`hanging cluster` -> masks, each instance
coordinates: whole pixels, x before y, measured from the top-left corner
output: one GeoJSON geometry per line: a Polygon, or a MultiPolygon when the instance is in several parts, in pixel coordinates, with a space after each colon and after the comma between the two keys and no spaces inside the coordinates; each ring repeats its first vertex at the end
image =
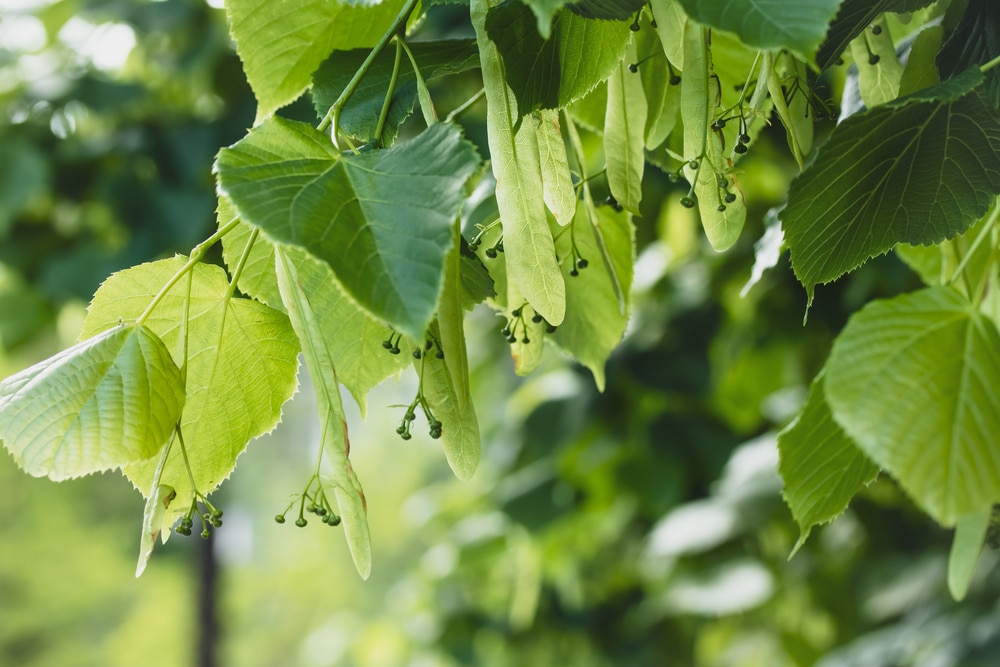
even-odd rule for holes
{"type": "Polygon", "coordinates": [[[185,536],[191,536],[195,514],[199,517],[202,527],[200,534],[201,538],[208,539],[211,535],[211,528],[218,528],[222,526],[223,511],[214,507],[206,497],[197,492],[192,499],[191,505],[186,513],[180,520],[175,532],[185,536]]]}
{"type": "Polygon", "coordinates": [[[282,513],[276,515],[274,519],[277,524],[285,524],[287,515],[298,502],[298,515],[294,523],[299,527],[304,527],[309,523],[305,516],[307,512],[318,516],[324,524],[331,526],[339,526],[342,518],[334,512],[325,492],[318,473],[314,473],[308,481],[302,493],[294,498],[282,513]]]}

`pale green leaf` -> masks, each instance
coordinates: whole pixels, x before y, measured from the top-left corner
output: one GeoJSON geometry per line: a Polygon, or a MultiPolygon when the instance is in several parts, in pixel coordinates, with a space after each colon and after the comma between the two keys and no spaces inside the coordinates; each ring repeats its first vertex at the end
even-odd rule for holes
{"type": "Polygon", "coordinates": [[[915,246],[904,244],[896,246],[896,254],[912,269],[917,273],[925,284],[930,286],[948,284],[971,297],[993,266],[993,250],[990,243],[986,242],[996,221],[996,217],[992,214],[984,217],[962,235],[932,246],[915,246]],[[952,281],[953,276],[960,266],[964,266],[959,279],[952,281]]]}
{"type": "MultiPolygon", "coordinates": [[[[270,242],[258,236],[257,240],[251,248],[238,281],[238,287],[245,294],[269,306],[280,310],[284,308],[278,289],[274,266],[273,248],[270,242]]],[[[250,240],[254,228],[242,222],[222,238],[223,258],[231,271],[237,266],[250,240]]],[[[234,208],[227,198],[220,195],[217,211],[219,227],[224,226],[237,217],[234,208]]]]}
{"type": "Polygon", "coordinates": [[[872,302],[853,317],[837,339],[827,364],[826,393],[835,420],[875,463],[891,474],[924,510],[943,525],[953,525],[960,518],[1000,500],[1000,449],[995,445],[1000,426],[1000,336],[993,322],[957,291],[943,287],[933,287],[892,299],[872,302]]]}
{"type": "Polygon", "coordinates": [[[843,0],[835,18],[830,25],[826,38],[818,52],[816,60],[822,71],[836,63],[851,41],[861,34],[883,12],[909,12],[930,4],[934,0],[843,0]]]}
{"type": "Polygon", "coordinates": [[[685,67],[681,83],[681,117],[684,125],[683,140],[685,163],[682,171],[693,185],[703,228],[712,247],[720,252],[732,246],[740,236],[746,217],[745,203],[732,172],[732,160],[724,154],[723,132],[711,128],[716,112],[721,108],[721,92],[718,79],[711,76],[712,68],[711,55],[706,46],[706,30],[701,26],[689,21],[685,26],[684,39],[685,67]],[[727,196],[733,201],[726,201],[727,196]]]}
{"type": "Polygon", "coordinates": [[[481,438],[475,410],[468,392],[467,377],[463,386],[455,383],[454,378],[455,373],[449,368],[449,364],[462,362],[455,357],[462,354],[457,346],[450,351],[445,350],[444,358],[439,360],[435,354],[424,354],[420,360],[413,362],[420,376],[423,395],[435,418],[442,423],[441,440],[448,464],[458,479],[467,480],[474,474],[480,458],[481,438]]]}
{"type": "Polygon", "coordinates": [[[176,491],[168,485],[158,485],[153,492],[149,494],[144,508],[139,555],[135,577],[140,577],[147,565],[157,538],[163,529],[170,527],[163,525],[167,519],[167,511],[171,503],[176,496],[176,491]]]}
{"type": "Polygon", "coordinates": [[[452,228],[455,242],[446,262],[445,280],[437,314],[439,335],[440,353],[444,355],[457,402],[457,408],[461,411],[471,410],[472,397],[469,382],[469,369],[464,328],[463,286],[462,281],[461,235],[458,221],[452,228]]]}
{"type": "Polygon", "coordinates": [[[934,244],[961,233],[984,214],[1000,190],[1000,121],[975,92],[962,95],[983,80],[977,69],[906,98],[851,116],[836,126],[826,143],[817,150],[804,171],[790,185],[788,203],[780,215],[791,252],[793,270],[811,296],[815,285],[833,280],[899,243],[934,244]]]}
{"type": "Polygon", "coordinates": [[[964,599],[968,591],[990,522],[991,514],[991,508],[964,516],[958,519],[949,558],[948,575],[948,587],[953,599],[959,601],[964,599]]]}
{"type": "Polygon", "coordinates": [[[833,418],[826,397],[824,371],[812,383],[808,399],[798,415],[778,436],[779,472],[784,482],[783,496],[800,528],[800,535],[792,554],[805,543],[813,527],[833,520],[844,511],[855,494],[874,480],[879,470],[840,427],[833,418]]]}
{"type": "Polygon", "coordinates": [[[634,255],[634,228],[627,213],[617,213],[609,206],[596,207],[596,223],[615,273],[611,275],[600,258],[599,242],[584,202],[580,202],[573,224],[573,234],[565,233],[558,238],[557,247],[560,257],[571,258],[574,240],[581,257],[586,260],[585,268],[577,269],[578,275],[567,278],[567,314],[565,320],[551,336],[552,340],[591,371],[598,389],[603,391],[605,386],[605,364],[611,353],[621,340],[628,321],[628,297],[633,275],[634,255]],[[620,308],[615,281],[623,295],[625,308],[620,308]]]}
{"type": "Polygon", "coordinates": [[[543,198],[548,209],[560,225],[567,225],[573,218],[576,207],[577,195],[573,184],[565,146],[559,123],[559,112],[555,110],[542,110],[534,113],[531,118],[536,130],[543,190],[543,198]]]}
{"type": "Polygon", "coordinates": [[[279,108],[296,99],[310,85],[312,74],[334,49],[343,50],[373,46],[392,24],[392,20],[403,6],[405,0],[387,0],[373,4],[342,2],[338,0],[227,0],[225,4],[231,32],[248,80],[258,101],[256,124],[279,108]]]}
{"type": "Polygon", "coordinates": [[[579,100],[570,105],[566,110],[577,124],[598,135],[603,135],[605,124],[605,118],[607,103],[607,82],[602,82],[595,89],[579,100]]]}
{"type": "Polygon", "coordinates": [[[668,61],[663,52],[659,37],[660,27],[656,31],[645,27],[635,35],[637,53],[649,54],[637,66],[642,83],[647,112],[644,136],[645,147],[649,150],[653,150],[664,143],[676,125],[679,117],[680,99],[679,76],[676,70],[672,73],[668,61]]]}
{"type": "MultiPolygon", "coordinates": [[[[221,268],[200,263],[191,269],[189,317],[187,335],[186,400],[180,420],[183,439],[197,491],[207,495],[228,477],[250,440],[272,429],[280,419],[281,407],[296,391],[299,344],[285,314],[252,300],[240,298],[226,299],[230,284],[221,268]]],[[[99,289],[89,307],[82,334],[87,337],[116,326],[119,319],[134,320],[144,311],[154,297],[185,263],[185,258],[177,257],[133,267],[113,275],[99,289]]],[[[180,337],[188,293],[188,278],[180,279],[145,320],[149,329],[160,336],[176,360],[181,358],[185,347],[180,337]]],[[[179,440],[173,440],[158,483],[174,487],[178,496],[167,522],[189,507],[193,491],[179,440]]],[[[160,456],[126,466],[125,473],[142,494],[151,494],[160,456]]]]}
{"type": "Polygon", "coordinates": [[[767,71],[767,87],[775,109],[785,129],[788,143],[794,157],[801,168],[813,145],[813,115],[810,108],[809,97],[810,86],[807,80],[805,63],[789,56],[785,57],[777,56],[771,53],[765,53],[763,70],[767,71]]]}
{"type": "MultiPolygon", "coordinates": [[[[342,132],[362,142],[366,142],[374,139],[382,107],[386,97],[395,62],[395,48],[385,48],[375,59],[345,105],[339,118],[339,126],[342,132]]],[[[479,67],[479,60],[474,40],[444,40],[432,42],[416,42],[409,45],[419,66],[424,80],[430,81],[479,67]]],[[[349,51],[335,51],[319,68],[313,76],[312,98],[318,117],[322,118],[348,84],[369,54],[370,49],[357,49],[349,51]]],[[[390,145],[396,138],[399,125],[411,114],[418,95],[418,82],[413,69],[404,57],[398,73],[382,136],[378,138],[382,145],[390,145]]]]}
{"type": "Polygon", "coordinates": [[[939,82],[938,72],[936,64],[936,56],[940,50],[943,38],[943,28],[939,25],[927,26],[919,32],[912,43],[904,70],[900,81],[899,92],[901,96],[908,95],[922,89],[935,85],[939,82]]]}
{"type": "Polygon", "coordinates": [[[302,345],[303,355],[312,380],[322,427],[322,447],[331,469],[329,480],[335,487],[340,514],[356,569],[363,579],[367,579],[371,570],[371,545],[364,494],[350,464],[348,430],[340,395],[340,390],[333,352],[328,345],[324,326],[337,306],[338,295],[329,289],[331,277],[328,267],[298,248],[281,248],[275,248],[275,267],[279,288],[292,325],[302,345]]]}
{"type": "Polygon", "coordinates": [[[657,24],[656,31],[660,39],[662,48],[670,63],[677,69],[683,71],[684,67],[684,55],[683,38],[688,17],[678,0],[650,0],[651,13],[657,24]]]}
{"type": "MultiPolygon", "coordinates": [[[[567,10],[560,11],[553,20],[550,38],[544,40],[536,26],[536,18],[530,9],[520,2],[494,3],[485,18],[485,32],[499,53],[503,76],[517,100],[517,118],[540,108],[551,109],[562,108],[583,97],[609,76],[624,55],[631,34],[627,22],[587,19],[567,10]]],[[[481,59],[483,43],[480,36],[481,59]]]]}
{"type": "Polygon", "coordinates": [[[614,68],[608,81],[608,96],[605,123],[604,146],[607,168],[607,180],[611,193],[622,207],[632,213],[638,215],[642,192],[642,180],[645,163],[645,130],[647,111],[646,102],[640,77],[628,69],[628,65],[636,61],[635,45],[630,43],[625,59],[614,68]]]}
{"type": "Polygon", "coordinates": [[[232,201],[242,220],[261,228],[273,241],[298,245],[329,264],[345,290],[367,310],[413,338],[421,338],[437,306],[443,278],[443,260],[452,242],[450,230],[462,207],[466,182],[479,167],[479,156],[454,125],[437,123],[412,140],[400,143],[387,150],[339,156],[327,137],[307,125],[275,118],[259,126],[237,144],[220,152],[216,167],[221,189],[232,201]]]}
{"type": "Polygon", "coordinates": [[[694,20],[717,29],[735,33],[746,45],[760,49],[787,49],[802,59],[813,63],[815,54],[823,40],[840,4],[840,0],[799,0],[795,2],[784,0],[678,0],[688,15],[694,20]]]}
{"type": "Polygon", "coordinates": [[[155,456],[166,444],[184,407],[184,387],[180,372],[160,338],[147,326],[123,325],[116,316],[104,331],[0,382],[0,439],[26,473],[58,481],[116,468],[155,456]]]}
{"type": "Polygon", "coordinates": [[[506,82],[503,65],[495,45],[486,33],[485,23],[488,7],[487,0],[472,0],[471,15],[479,46],[483,78],[487,102],[487,129],[493,172],[497,182],[496,195],[503,231],[508,285],[515,284],[533,308],[552,324],[559,324],[565,316],[565,283],[553,249],[552,237],[547,223],[541,184],[541,170],[535,130],[531,122],[523,123],[514,131],[518,119],[515,99],[506,82]]]}
{"type": "Polygon", "coordinates": [[[895,47],[889,30],[884,21],[877,23],[882,29],[878,34],[870,30],[855,39],[849,47],[858,71],[858,83],[861,96],[867,108],[874,108],[898,97],[903,68],[896,55],[895,47]]]}

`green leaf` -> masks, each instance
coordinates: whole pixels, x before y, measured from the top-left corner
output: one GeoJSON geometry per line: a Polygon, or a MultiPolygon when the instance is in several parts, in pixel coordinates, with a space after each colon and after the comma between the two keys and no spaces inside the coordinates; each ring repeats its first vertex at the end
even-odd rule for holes
{"type": "MultiPolygon", "coordinates": [[[[941,78],[945,79],[956,76],[971,67],[985,64],[1000,54],[1000,7],[997,3],[986,0],[971,0],[967,5],[960,21],[946,39],[937,58],[937,65],[941,78]]],[[[984,96],[991,107],[996,108],[1000,105],[1000,73],[994,68],[985,73],[984,96]]]]}
{"type": "Polygon", "coordinates": [[[468,380],[466,374],[464,382],[455,383],[456,371],[449,366],[462,363],[464,343],[460,346],[452,346],[451,350],[445,349],[445,359],[439,359],[433,354],[426,354],[414,364],[420,376],[423,395],[435,417],[442,423],[441,440],[448,464],[458,479],[469,480],[475,472],[480,458],[481,440],[477,417],[468,389],[468,380]]]}
{"type": "Polygon", "coordinates": [[[487,0],[472,0],[471,16],[478,40],[487,105],[487,129],[493,172],[496,179],[496,198],[503,230],[508,289],[517,288],[537,312],[552,324],[559,325],[565,316],[565,283],[555,255],[551,233],[547,224],[543,198],[540,161],[535,131],[532,123],[522,123],[515,129],[518,120],[516,103],[504,76],[504,66],[496,47],[486,33],[487,0]]]}
{"type": "Polygon", "coordinates": [[[959,601],[964,599],[968,591],[990,522],[992,510],[987,509],[960,518],[957,523],[949,558],[948,577],[948,589],[954,600],[959,601]]]}
{"type": "Polygon", "coordinates": [[[346,50],[373,46],[391,25],[394,18],[404,4],[404,0],[386,0],[377,4],[363,4],[326,0],[285,0],[276,3],[270,0],[228,0],[225,4],[231,32],[248,80],[258,101],[256,124],[296,98],[310,85],[312,74],[334,49],[346,50]]]}
{"type": "Polygon", "coordinates": [[[601,252],[598,239],[584,202],[579,202],[571,234],[563,233],[556,244],[560,257],[572,257],[571,245],[574,241],[581,257],[587,260],[586,268],[578,270],[578,276],[567,278],[567,312],[565,320],[551,336],[552,340],[591,371],[598,389],[603,391],[605,386],[604,366],[611,353],[621,340],[629,318],[628,297],[633,277],[634,255],[634,228],[627,213],[617,213],[609,206],[596,207],[596,224],[615,272],[613,277],[599,259],[601,252]],[[619,308],[619,297],[614,284],[617,280],[625,301],[624,308],[619,308]]]}
{"type": "Polygon", "coordinates": [[[549,39],[543,39],[536,27],[536,20],[530,9],[520,2],[501,3],[490,9],[485,20],[486,32],[502,58],[502,72],[517,101],[517,118],[540,108],[562,108],[583,97],[609,76],[624,55],[631,34],[626,22],[586,19],[570,11],[562,11],[555,16],[549,39]]]}
{"type": "MultiPolygon", "coordinates": [[[[186,400],[180,422],[187,455],[198,493],[208,494],[227,478],[250,440],[272,429],[280,419],[281,407],[296,391],[299,344],[285,314],[249,299],[227,297],[230,283],[220,267],[199,264],[191,269],[186,376],[186,400]]],[[[89,336],[117,326],[119,319],[133,320],[145,311],[152,299],[186,262],[183,256],[133,267],[115,274],[103,283],[92,300],[83,327],[83,336],[89,336]]],[[[185,348],[180,337],[188,293],[188,278],[183,278],[171,288],[145,321],[150,330],[159,335],[175,357],[180,358],[185,348]]],[[[175,440],[166,453],[168,457],[158,482],[175,488],[179,498],[168,518],[168,524],[189,506],[193,491],[179,441],[175,440]]],[[[125,466],[126,475],[144,496],[152,492],[159,457],[125,466]]]]}
{"type": "Polygon", "coordinates": [[[903,68],[896,55],[895,47],[888,26],[884,25],[884,21],[880,21],[876,24],[883,29],[877,35],[871,30],[850,43],[850,51],[858,69],[858,81],[860,94],[866,106],[870,109],[892,100],[898,97],[903,68]],[[873,64],[872,59],[878,60],[873,64]]]}
{"type": "Polygon", "coordinates": [[[478,256],[473,252],[464,238],[460,238],[461,245],[460,258],[460,272],[462,305],[463,309],[468,310],[488,299],[496,296],[493,279],[485,266],[478,256]]]}
{"type": "Polygon", "coordinates": [[[806,67],[804,63],[789,56],[784,58],[766,52],[762,71],[767,71],[767,86],[776,111],[785,129],[788,143],[794,157],[801,168],[813,145],[813,120],[811,116],[808,96],[809,86],[806,76],[806,67]]]}
{"type": "Polygon", "coordinates": [[[333,351],[328,345],[325,328],[338,306],[338,296],[329,289],[331,278],[329,269],[300,249],[278,247],[275,251],[275,269],[281,294],[292,325],[302,345],[303,355],[312,380],[322,427],[322,448],[331,465],[329,480],[334,486],[340,513],[351,554],[358,572],[366,580],[371,572],[371,540],[367,521],[366,500],[349,460],[350,446],[333,351]]]}
{"type": "Polygon", "coordinates": [[[834,65],[851,42],[863,32],[883,12],[909,12],[931,4],[935,0],[844,0],[830,26],[825,39],[817,54],[816,61],[820,69],[824,70],[834,65]]]}
{"type": "Polygon", "coordinates": [[[804,544],[814,526],[830,522],[844,511],[855,494],[875,480],[879,470],[856,445],[833,418],[825,394],[825,372],[821,372],[813,381],[807,401],[798,415],[778,436],[779,462],[779,473],[784,482],[783,496],[800,528],[800,536],[793,550],[793,554],[804,544]]]}
{"type": "MultiPolygon", "coordinates": [[[[238,287],[244,293],[269,306],[281,310],[285,309],[278,289],[274,266],[274,256],[272,244],[259,238],[252,247],[238,280],[238,287]]],[[[242,222],[222,238],[223,259],[231,270],[237,266],[247,244],[250,240],[254,227],[242,222]]],[[[218,223],[220,228],[238,217],[230,201],[225,197],[220,195],[217,211],[218,223]]]]}
{"type": "MultiPolygon", "coordinates": [[[[614,68],[608,81],[608,96],[605,122],[604,145],[607,168],[607,180],[611,193],[622,207],[633,214],[639,215],[639,206],[642,195],[642,180],[645,163],[645,131],[647,108],[641,78],[635,73],[629,71],[628,64],[623,60],[614,68]]],[[[630,64],[636,61],[635,46],[631,44],[625,56],[630,64]]]]}
{"type": "Polygon", "coordinates": [[[662,48],[670,63],[679,70],[683,71],[684,67],[683,50],[683,37],[688,17],[678,0],[650,0],[651,15],[657,24],[656,32],[660,39],[662,48]]]}
{"type": "Polygon", "coordinates": [[[411,140],[400,143],[387,150],[339,156],[326,136],[305,124],[274,118],[255,128],[240,142],[220,152],[216,166],[221,190],[232,200],[242,220],[261,228],[275,242],[298,245],[329,264],[345,290],[368,311],[413,338],[422,338],[437,305],[443,278],[443,262],[452,242],[450,228],[462,207],[466,182],[479,167],[479,156],[455,126],[439,122],[411,140]]]}
{"type": "Polygon", "coordinates": [[[1000,189],[1000,121],[976,93],[961,95],[983,79],[976,69],[912,96],[851,116],[838,125],[801,174],[791,183],[787,205],[780,214],[791,252],[793,270],[811,297],[815,285],[833,280],[900,242],[931,245],[961,233],[983,215],[1000,189]]]}
{"type": "Polygon", "coordinates": [[[180,372],[160,338],[147,326],[122,325],[117,316],[105,331],[0,382],[0,439],[21,467],[29,474],[59,481],[119,467],[155,456],[167,442],[184,406],[184,387],[180,372]]]}
{"type": "Polygon", "coordinates": [[[679,82],[672,83],[668,61],[663,52],[658,30],[644,28],[635,35],[637,53],[649,54],[638,67],[647,107],[646,125],[644,131],[644,141],[646,149],[653,150],[664,143],[676,125],[679,116],[680,100],[679,82]]]}
{"type": "Polygon", "coordinates": [[[570,10],[586,18],[626,21],[632,20],[637,12],[643,8],[647,0],[579,0],[568,5],[570,10]]]}
{"type": "Polygon", "coordinates": [[[721,105],[721,93],[717,77],[712,76],[711,56],[706,46],[706,32],[704,27],[691,22],[685,24],[684,41],[684,60],[686,64],[681,83],[681,117],[684,125],[683,143],[686,162],[683,170],[689,181],[693,183],[703,228],[714,249],[721,252],[732,246],[739,237],[745,221],[746,210],[743,198],[732,172],[732,160],[724,154],[722,132],[710,128],[714,118],[721,105]],[[730,203],[724,200],[728,193],[736,196],[730,203]]]}
{"type": "Polygon", "coordinates": [[[576,209],[577,195],[574,187],[568,162],[565,144],[560,127],[558,110],[544,110],[533,113],[532,119],[535,129],[539,151],[539,158],[543,190],[543,198],[548,209],[560,225],[566,225],[572,220],[576,209]]]}
{"type": "Polygon", "coordinates": [[[457,402],[457,408],[461,411],[471,410],[472,397],[469,382],[469,369],[464,328],[463,290],[461,276],[461,233],[457,220],[452,230],[455,242],[446,262],[446,275],[441,299],[438,310],[438,329],[440,337],[440,352],[444,355],[457,402]]]}
{"type": "MultiPolygon", "coordinates": [[[[176,496],[176,491],[168,485],[157,485],[153,493],[149,495],[144,508],[142,528],[141,532],[139,556],[135,576],[140,577],[146,567],[153,550],[157,538],[165,526],[163,525],[167,519],[167,511],[171,503],[176,496]]],[[[165,541],[167,533],[163,533],[165,541]]]]}
{"type": "Polygon", "coordinates": [[[896,247],[896,254],[912,269],[917,273],[925,284],[930,286],[948,284],[971,298],[993,266],[993,250],[990,243],[983,243],[982,234],[989,235],[997,219],[992,215],[987,215],[960,236],[933,246],[914,246],[901,244],[896,247]],[[964,266],[958,280],[952,281],[954,273],[964,261],[964,266]]]}
{"type": "Polygon", "coordinates": [[[829,24],[836,14],[841,0],[802,0],[790,3],[785,0],[678,0],[689,17],[702,24],[734,33],[747,45],[760,49],[787,49],[803,60],[813,63],[815,53],[826,35],[829,24]]]}
{"type": "Polygon", "coordinates": [[[940,50],[943,34],[943,29],[939,24],[923,28],[914,38],[900,82],[899,94],[903,96],[911,94],[919,90],[936,85],[939,81],[938,71],[935,65],[935,57],[940,50]]]}
{"type": "Polygon", "coordinates": [[[874,301],[853,316],[836,341],[827,364],[826,392],[835,420],[874,462],[891,474],[926,512],[943,525],[953,525],[958,519],[1000,500],[1000,450],[996,446],[996,435],[1000,430],[1000,336],[993,322],[955,289],[934,287],[888,300],[874,301]]]}
{"type": "MultiPolygon", "coordinates": [[[[339,118],[340,129],[349,136],[362,142],[374,140],[380,113],[386,97],[395,62],[395,48],[386,48],[377,56],[344,107],[339,118]]],[[[428,81],[478,68],[479,60],[474,39],[432,42],[416,42],[409,45],[424,77],[428,81]]],[[[322,118],[353,77],[369,54],[369,49],[357,49],[349,51],[335,51],[318,69],[313,76],[312,98],[317,115],[322,118]]],[[[380,143],[387,146],[395,140],[399,125],[411,114],[418,96],[417,78],[413,70],[405,60],[400,68],[394,94],[389,109],[380,143]]]]}

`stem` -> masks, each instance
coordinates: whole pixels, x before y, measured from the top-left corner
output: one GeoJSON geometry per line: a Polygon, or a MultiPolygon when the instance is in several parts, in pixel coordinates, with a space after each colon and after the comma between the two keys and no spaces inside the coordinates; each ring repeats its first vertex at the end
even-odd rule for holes
{"type": "Polygon", "coordinates": [[[189,460],[182,434],[179,424],[175,429],[175,431],[179,444],[188,478],[191,485],[193,494],[197,497],[198,494],[197,487],[189,460]]]}
{"type": "Polygon", "coordinates": [[[403,48],[403,41],[397,34],[396,41],[396,50],[394,64],[387,91],[380,113],[377,123],[375,134],[375,139],[379,145],[383,145],[382,136],[391,103],[397,86],[403,48]]]}
{"type": "Polygon", "coordinates": [[[185,265],[181,267],[153,299],[149,305],[136,321],[136,325],[141,325],[149,316],[154,309],[177,283],[201,261],[208,250],[223,237],[234,229],[240,222],[238,218],[234,218],[207,239],[193,248],[185,265]]]}
{"type": "Polygon", "coordinates": [[[998,56],[984,64],[980,66],[980,71],[985,73],[1000,64],[1000,56],[998,56]]]}
{"type": "Polygon", "coordinates": [[[485,95],[485,87],[483,87],[474,95],[447,115],[445,122],[451,122],[459,115],[475,104],[479,99],[485,95]]]}
{"type": "Polygon", "coordinates": [[[318,126],[318,131],[324,131],[333,125],[332,139],[336,147],[339,128],[339,118],[344,106],[355,91],[361,80],[368,71],[374,60],[405,23],[417,4],[417,0],[407,0],[393,20],[388,30],[384,33],[343,91],[324,116],[318,126]]]}

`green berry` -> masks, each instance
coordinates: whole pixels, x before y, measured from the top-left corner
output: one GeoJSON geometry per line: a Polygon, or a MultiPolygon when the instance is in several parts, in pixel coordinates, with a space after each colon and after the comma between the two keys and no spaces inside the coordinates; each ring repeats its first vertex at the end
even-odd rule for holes
{"type": "Polygon", "coordinates": [[[412,355],[414,359],[421,359],[422,355],[422,352],[418,349],[413,351],[412,355]]]}
{"type": "Polygon", "coordinates": [[[628,68],[631,73],[637,73],[638,69],[638,65],[637,63],[633,63],[628,65],[628,68]]]}
{"type": "Polygon", "coordinates": [[[211,535],[211,534],[208,528],[206,526],[199,535],[204,539],[209,539],[211,535]]]}
{"type": "Polygon", "coordinates": [[[301,528],[306,526],[308,522],[304,517],[300,517],[295,521],[295,525],[301,528]]]}
{"type": "Polygon", "coordinates": [[[680,201],[681,205],[687,208],[693,208],[696,202],[693,197],[689,196],[683,196],[680,201]]]}
{"type": "Polygon", "coordinates": [[[732,203],[736,201],[737,197],[735,194],[731,193],[727,193],[725,196],[724,201],[727,203],[732,203]]]}
{"type": "Polygon", "coordinates": [[[486,249],[485,254],[488,258],[492,259],[496,258],[498,253],[496,249],[491,247],[491,248],[486,249]]]}
{"type": "Polygon", "coordinates": [[[282,514],[276,514],[274,518],[275,522],[279,524],[284,524],[286,520],[284,515],[282,514]]]}
{"type": "Polygon", "coordinates": [[[584,258],[579,258],[576,263],[576,266],[580,269],[586,269],[589,265],[589,261],[584,258]]]}
{"type": "Polygon", "coordinates": [[[747,153],[748,149],[746,145],[739,142],[734,148],[734,152],[741,155],[747,153]]]}
{"type": "Polygon", "coordinates": [[[719,212],[723,212],[725,211],[727,207],[726,208],[725,204],[719,204],[717,207],[717,211],[719,212]]]}

